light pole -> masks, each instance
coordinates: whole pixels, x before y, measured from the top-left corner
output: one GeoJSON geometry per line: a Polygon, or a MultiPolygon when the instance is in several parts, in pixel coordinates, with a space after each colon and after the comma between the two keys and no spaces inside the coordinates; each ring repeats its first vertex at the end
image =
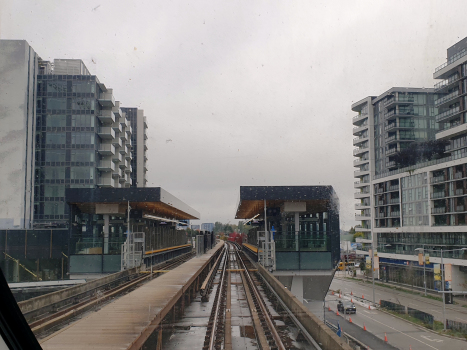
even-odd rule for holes
{"type": "Polygon", "coordinates": [[[424,293],[426,297],[427,295],[426,277],[426,265],[425,252],[424,245],[422,245],[422,248],[418,248],[414,250],[417,251],[422,251],[423,257],[423,266],[424,284],[424,293]]]}
{"type": "MultiPolygon", "coordinates": [[[[442,250],[444,249],[436,250],[427,250],[430,251],[436,252],[440,252],[441,263],[440,265],[442,281],[442,292],[443,298],[442,296],[443,308],[443,323],[444,331],[446,331],[446,323],[445,304],[446,301],[445,298],[446,293],[445,292],[444,269],[443,256],[443,252],[462,251],[463,251],[467,250],[467,248],[458,248],[460,249],[442,250]]],[[[422,248],[417,248],[420,249],[424,249],[422,248]]]]}
{"type": "MultiPolygon", "coordinates": [[[[375,296],[374,277],[374,255],[374,245],[372,241],[372,254],[371,258],[372,268],[372,291],[373,301],[373,305],[375,305],[375,296]]],[[[390,244],[386,244],[382,243],[378,245],[377,246],[377,247],[381,246],[385,247],[389,247],[392,245],[390,244]]]]}

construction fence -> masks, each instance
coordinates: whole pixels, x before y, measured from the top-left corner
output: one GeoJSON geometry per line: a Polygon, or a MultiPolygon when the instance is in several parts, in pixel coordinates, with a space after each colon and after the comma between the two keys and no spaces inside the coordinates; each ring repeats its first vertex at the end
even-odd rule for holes
{"type": "Polygon", "coordinates": [[[460,332],[467,333],[467,323],[455,321],[447,319],[446,322],[446,328],[449,329],[455,330],[460,332]]]}

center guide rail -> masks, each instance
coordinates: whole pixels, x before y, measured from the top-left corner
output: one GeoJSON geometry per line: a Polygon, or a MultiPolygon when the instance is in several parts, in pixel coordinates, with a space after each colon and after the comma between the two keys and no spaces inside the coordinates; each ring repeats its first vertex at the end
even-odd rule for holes
{"type": "Polygon", "coordinates": [[[225,307],[230,304],[230,292],[229,294],[231,270],[240,273],[253,323],[255,333],[259,347],[263,350],[285,350],[285,347],[277,330],[272,317],[254,281],[241,256],[239,248],[236,244],[226,242],[225,248],[217,260],[221,269],[216,269],[220,276],[212,310],[207,329],[203,350],[223,349],[228,350],[232,350],[231,337],[231,329],[225,329],[230,327],[230,310],[225,307]],[[229,316],[226,321],[226,311],[229,316]],[[235,268],[231,265],[237,265],[235,268]]]}

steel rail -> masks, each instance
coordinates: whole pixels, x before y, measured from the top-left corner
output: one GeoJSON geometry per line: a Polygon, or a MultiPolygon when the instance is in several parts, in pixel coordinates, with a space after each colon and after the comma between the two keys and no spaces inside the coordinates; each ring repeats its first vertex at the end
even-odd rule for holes
{"type": "Polygon", "coordinates": [[[244,270],[243,274],[249,282],[252,291],[255,296],[262,313],[266,321],[268,327],[275,341],[277,348],[281,350],[285,350],[286,349],[274,324],[271,318],[268,310],[252,278],[250,273],[246,267],[240,255],[238,247],[236,247],[236,253],[241,266],[244,270]]]}
{"type": "Polygon", "coordinates": [[[216,344],[219,344],[216,334],[219,328],[219,322],[221,314],[221,310],[223,299],[222,295],[226,285],[225,281],[227,266],[228,258],[229,258],[227,246],[226,244],[220,256],[222,257],[222,267],[219,284],[214,301],[207,332],[205,339],[205,346],[202,348],[210,350],[216,349],[216,344]],[[209,340],[207,343],[207,338],[209,340]]]}

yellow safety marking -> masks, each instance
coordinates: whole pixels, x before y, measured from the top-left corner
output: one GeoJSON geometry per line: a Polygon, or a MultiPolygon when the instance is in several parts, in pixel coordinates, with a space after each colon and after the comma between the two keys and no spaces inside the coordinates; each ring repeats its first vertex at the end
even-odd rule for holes
{"type": "Polygon", "coordinates": [[[255,246],[250,244],[244,243],[243,242],[243,246],[244,246],[248,249],[257,254],[258,250],[259,249],[255,246]]]}

